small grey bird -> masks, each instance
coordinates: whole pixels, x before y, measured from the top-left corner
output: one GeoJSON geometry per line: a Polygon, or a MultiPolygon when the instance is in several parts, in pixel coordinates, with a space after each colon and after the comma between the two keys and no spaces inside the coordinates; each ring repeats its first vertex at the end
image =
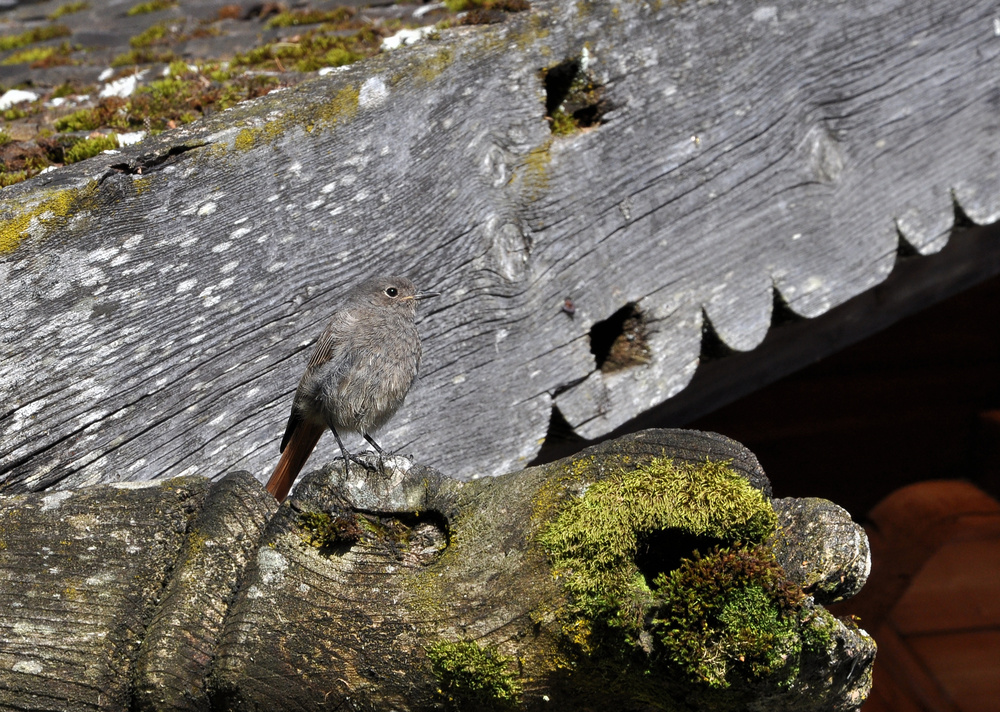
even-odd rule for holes
{"type": "Polygon", "coordinates": [[[369,279],[352,288],[318,340],[297,389],[281,446],[281,457],[265,488],[282,502],[327,426],[331,429],[344,457],[345,476],[348,470],[350,455],[344,446],[338,431],[359,432],[381,456],[384,452],[369,434],[389,421],[402,404],[416,376],[421,356],[420,340],[415,324],[417,300],[440,295],[433,292],[418,292],[411,280],[398,276],[382,276],[369,279]]]}

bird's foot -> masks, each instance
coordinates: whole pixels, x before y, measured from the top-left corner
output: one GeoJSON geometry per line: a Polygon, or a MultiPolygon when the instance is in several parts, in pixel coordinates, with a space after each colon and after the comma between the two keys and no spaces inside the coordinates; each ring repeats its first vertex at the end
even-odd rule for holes
{"type": "Polygon", "coordinates": [[[407,472],[413,465],[413,457],[384,451],[378,453],[368,451],[357,456],[352,455],[351,459],[369,471],[387,477],[400,472],[407,472]]]}
{"type": "Polygon", "coordinates": [[[381,454],[371,452],[367,452],[359,455],[351,455],[349,459],[370,472],[374,472],[385,473],[383,459],[381,454]]]}

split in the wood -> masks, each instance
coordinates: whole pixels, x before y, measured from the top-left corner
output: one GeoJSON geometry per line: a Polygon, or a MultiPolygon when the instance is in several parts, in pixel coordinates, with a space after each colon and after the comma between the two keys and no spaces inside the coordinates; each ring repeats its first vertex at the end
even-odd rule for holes
{"type": "Polygon", "coordinates": [[[145,154],[127,162],[111,165],[109,172],[105,177],[114,173],[122,173],[132,175],[145,175],[161,169],[176,161],[177,157],[189,151],[209,145],[208,142],[199,142],[188,145],[184,144],[172,146],[165,152],[153,152],[145,154]]]}
{"type": "Polygon", "coordinates": [[[564,135],[601,124],[610,106],[604,96],[604,89],[587,69],[588,57],[585,49],[581,56],[566,60],[552,67],[542,70],[541,74],[546,93],[546,118],[553,134],[564,135]]]}

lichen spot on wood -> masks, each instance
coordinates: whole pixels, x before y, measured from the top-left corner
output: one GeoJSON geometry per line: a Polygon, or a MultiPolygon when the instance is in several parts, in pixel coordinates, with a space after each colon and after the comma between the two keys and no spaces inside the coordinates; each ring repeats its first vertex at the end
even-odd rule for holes
{"type": "Polygon", "coordinates": [[[651,354],[645,317],[635,303],[630,303],[606,319],[593,325],[590,331],[590,346],[598,368],[606,374],[650,362],[651,354]]]}
{"type": "Polygon", "coordinates": [[[440,641],[424,648],[439,686],[438,693],[458,709],[496,711],[517,709],[521,693],[521,685],[516,676],[517,664],[513,659],[502,655],[494,647],[484,647],[474,641],[440,641]]]}
{"type": "Polygon", "coordinates": [[[362,535],[362,529],[359,523],[357,514],[353,512],[340,513],[312,512],[300,512],[298,520],[300,534],[304,544],[322,550],[334,550],[345,546],[348,548],[360,539],[362,535]]]}
{"type": "Polygon", "coordinates": [[[0,255],[8,254],[16,250],[23,239],[37,231],[41,234],[46,234],[51,227],[57,227],[66,223],[69,218],[75,214],[91,207],[98,191],[98,182],[93,180],[81,188],[73,188],[51,191],[42,200],[31,206],[24,209],[8,205],[9,210],[0,205],[0,212],[6,215],[0,221],[0,255]]]}
{"type": "Polygon", "coordinates": [[[294,128],[300,128],[309,133],[318,128],[330,129],[339,123],[353,118],[359,109],[359,90],[351,84],[340,89],[333,97],[319,105],[311,107],[306,110],[288,110],[276,118],[269,118],[260,125],[244,127],[237,133],[233,143],[233,149],[240,152],[246,152],[260,145],[272,145],[285,136],[294,128]]]}

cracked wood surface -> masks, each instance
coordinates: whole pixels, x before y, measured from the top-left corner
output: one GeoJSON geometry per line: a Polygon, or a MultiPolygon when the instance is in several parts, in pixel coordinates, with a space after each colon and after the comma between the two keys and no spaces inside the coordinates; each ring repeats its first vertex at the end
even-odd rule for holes
{"type": "MultiPolygon", "coordinates": [[[[501,25],[445,31],[439,40],[383,55],[124,150],[51,173],[0,193],[0,281],[3,285],[0,390],[0,475],[8,492],[195,473],[216,477],[244,468],[262,479],[273,466],[289,403],[308,351],[345,288],[374,272],[396,271],[445,294],[422,313],[423,370],[405,405],[379,442],[459,477],[496,474],[523,466],[538,452],[554,407],[583,438],[603,435],[684,389],[698,365],[703,329],[709,326],[730,349],[751,350],[764,339],[776,293],[795,313],[812,318],[881,282],[893,268],[900,240],[923,255],[943,248],[957,207],[977,225],[1000,220],[997,148],[1000,43],[994,5],[983,2],[923,2],[645,4],[540,2],[501,25]],[[564,137],[550,134],[541,70],[581,56],[611,108],[598,127],[564,137]],[[633,302],[647,321],[650,363],[611,373],[598,371],[589,347],[588,329],[633,302]],[[567,296],[576,306],[572,317],[561,309],[567,296]]],[[[335,455],[333,438],[322,439],[316,461],[335,455]]]]}

